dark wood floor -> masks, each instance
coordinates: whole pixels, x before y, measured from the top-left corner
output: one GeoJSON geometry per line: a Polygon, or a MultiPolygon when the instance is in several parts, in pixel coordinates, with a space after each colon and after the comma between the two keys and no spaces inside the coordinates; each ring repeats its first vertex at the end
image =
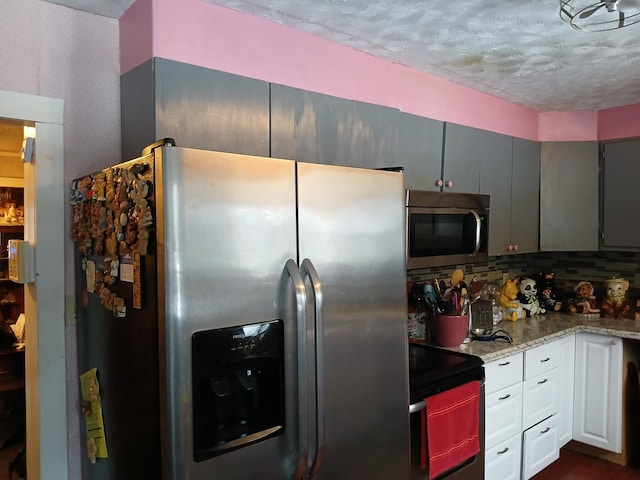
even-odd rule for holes
{"type": "MultiPolygon", "coordinates": [[[[530,480],[640,480],[640,467],[628,466],[621,466],[614,463],[594,458],[569,450],[561,449],[560,459],[535,476],[530,480]]],[[[17,475],[9,476],[8,466],[18,452],[24,445],[23,440],[17,439],[0,449],[0,480],[17,480],[17,475]]]]}
{"type": "Polygon", "coordinates": [[[16,435],[10,439],[7,443],[0,448],[0,480],[18,480],[17,472],[13,472],[12,476],[9,475],[9,465],[11,461],[13,461],[19,451],[24,447],[25,444],[24,435],[16,435]]]}
{"type": "Polygon", "coordinates": [[[611,462],[594,458],[566,449],[561,449],[560,456],[561,458],[532,478],[534,480],[640,480],[640,468],[632,466],[621,466],[611,462]]]}

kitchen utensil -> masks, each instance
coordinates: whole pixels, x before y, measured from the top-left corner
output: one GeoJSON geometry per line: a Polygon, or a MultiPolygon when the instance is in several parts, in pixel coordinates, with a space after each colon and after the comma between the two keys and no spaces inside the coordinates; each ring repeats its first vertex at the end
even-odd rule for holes
{"type": "Polygon", "coordinates": [[[458,346],[463,343],[468,333],[469,323],[469,315],[434,315],[431,322],[431,328],[432,340],[438,345],[445,347],[453,347],[458,346]]]}
{"type": "Polygon", "coordinates": [[[464,282],[464,272],[460,269],[455,269],[452,274],[451,277],[451,285],[454,289],[462,285],[459,285],[464,282]]]}
{"type": "Polygon", "coordinates": [[[471,325],[470,330],[472,333],[484,335],[490,333],[493,329],[493,316],[492,303],[487,300],[477,300],[471,304],[471,325]]]}
{"type": "Polygon", "coordinates": [[[473,339],[481,341],[503,341],[510,344],[512,343],[512,339],[510,335],[506,331],[502,330],[498,330],[488,335],[474,335],[473,339]]]}

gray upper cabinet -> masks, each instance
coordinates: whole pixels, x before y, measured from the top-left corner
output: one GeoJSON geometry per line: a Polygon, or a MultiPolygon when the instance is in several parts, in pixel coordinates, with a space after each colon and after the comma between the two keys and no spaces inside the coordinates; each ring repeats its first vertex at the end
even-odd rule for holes
{"type": "Polygon", "coordinates": [[[496,134],[487,131],[450,123],[445,123],[445,136],[443,158],[443,191],[474,193],[480,193],[480,173],[481,165],[488,162],[495,154],[494,149],[495,145],[491,143],[496,134]]]}
{"type": "Polygon", "coordinates": [[[159,58],[154,59],[121,76],[121,104],[123,159],[139,156],[143,147],[159,139],[167,137],[175,138],[177,146],[245,154],[268,156],[269,150],[269,83],[262,81],[196,66],[159,58]]]}
{"type": "Polygon", "coordinates": [[[541,147],[540,142],[513,138],[513,156],[511,190],[511,227],[510,244],[517,253],[530,253],[539,251],[539,209],[540,187],[541,153],[541,147]]]}
{"type": "Polygon", "coordinates": [[[365,103],[353,101],[279,85],[271,85],[271,157],[287,158],[305,162],[371,168],[398,166],[399,132],[399,110],[365,103]]]}
{"type": "Polygon", "coordinates": [[[640,188],[638,188],[638,179],[640,175],[640,140],[632,140],[628,141],[603,143],[602,208],[602,237],[601,248],[605,250],[638,250],[640,246],[640,223],[636,221],[635,211],[640,203],[640,188]]]}
{"type": "Polygon", "coordinates": [[[271,157],[288,158],[306,162],[369,168],[404,167],[406,189],[439,190],[435,182],[441,178],[442,166],[443,122],[401,112],[395,109],[362,102],[353,101],[279,85],[271,85],[271,157]]]}
{"type": "Polygon", "coordinates": [[[399,165],[404,167],[406,189],[438,191],[442,189],[435,183],[442,178],[442,155],[444,123],[439,121],[409,114],[401,113],[399,117],[399,130],[400,134],[399,151],[399,165]]]}
{"type": "Polygon", "coordinates": [[[443,169],[444,191],[490,194],[489,252],[491,256],[520,253],[536,252],[538,248],[538,211],[540,158],[539,153],[539,144],[492,132],[454,124],[446,124],[445,135],[443,169]]]}
{"type": "Polygon", "coordinates": [[[489,256],[495,256],[515,252],[515,248],[510,248],[511,241],[512,173],[512,138],[508,136],[486,132],[484,141],[489,144],[481,148],[483,154],[479,168],[480,183],[479,192],[490,195],[489,243],[489,256]]]}
{"type": "Polygon", "coordinates": [[[352,101],[279,85],[271,85],[271,157],[293,159],[304,162],[348,166],[352,164],[350,137],[354,119],[354,106],[352,101]]]}
{"type": "MultiPolygon", "coordinates": [[[[540,251],[598,251],[598,216],[599,166],[597,142],[541,142],[540,207],[540,251]]],[[[627,176],[628,180],[633,182],[633,176],[627,176]]]]}

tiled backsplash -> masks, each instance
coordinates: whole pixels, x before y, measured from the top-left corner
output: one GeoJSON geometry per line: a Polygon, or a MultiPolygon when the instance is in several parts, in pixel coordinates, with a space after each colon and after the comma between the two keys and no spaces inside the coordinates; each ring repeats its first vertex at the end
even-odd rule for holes
{"type": "Polygon", "coordinates": [[[556,286],[567,298],[574,295],[573,289],[578,282],[586,280],[593,284],[596,297],[600,300],[605,294],[604,280],[613,276],[627,279],[631,284],[627,295],[633,299],[640,297],[640,252],[541,252],[543,253],[490,257],[486,264],[462,265],[430,269],[414,270],[408,272],[409,282],[449,278],[454,269],[459,268],[463,269],[467,283],[476,275],[483,281],[502,284],[503,274],[507,274],[511,278],[526,276],[535,277],[541,271],[554,272],[556,286]]]}

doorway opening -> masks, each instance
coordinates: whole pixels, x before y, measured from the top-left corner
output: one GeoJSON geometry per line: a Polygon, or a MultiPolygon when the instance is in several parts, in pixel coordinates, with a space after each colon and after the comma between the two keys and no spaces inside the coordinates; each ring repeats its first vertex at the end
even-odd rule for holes
{"type": "MultiPolygon", "coordinates": [[[[24,164],[24,183],[24,239],[33,250],[35,280],[24,285],[25,341],[25,389],[27,470],[33,478],[51,478],[51,472],[55,472],[55,478],[68,478],[67,394],[65,351],[65,323],[64,241],[65,195],[63,172],[63,117],[64,105],[63,100],[0,90],[0,119],[34,127],[37,133],[32,161],[24,164]]],[[[1,470],[7,471],[6,466],[0,465],[1,470]]]]}

